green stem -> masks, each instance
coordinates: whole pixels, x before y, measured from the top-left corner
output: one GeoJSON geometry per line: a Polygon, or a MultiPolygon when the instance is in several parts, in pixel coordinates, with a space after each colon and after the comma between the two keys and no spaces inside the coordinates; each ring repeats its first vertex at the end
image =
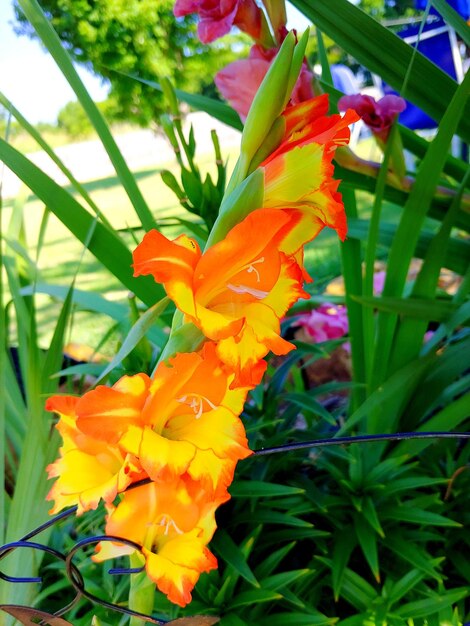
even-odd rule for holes
{"type": "MultiPolygon", "coordinates": [[[[151,615],[153,611],[155,592],[155,584],[148,578],[145,570],[137,574],[131,574],[130,579],[129,606],[130,609],[147,615],[151,615]]],[[[138,553],[130,554],[130,567],[137,568],[142,566],[142,556],[138,553]]],[[[129,626],[143,626],[142,619],[135,617],[130,617],[129,626]]]]}

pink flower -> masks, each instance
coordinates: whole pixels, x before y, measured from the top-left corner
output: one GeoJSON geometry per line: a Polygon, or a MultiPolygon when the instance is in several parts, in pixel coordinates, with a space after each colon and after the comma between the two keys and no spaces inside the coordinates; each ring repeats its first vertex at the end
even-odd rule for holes
{"type": "Polygon", "coordinates": [[[338,102],[338,108],[341,112],[351,108],[361,117],[364,122],[378,138],[385,142],[388,136],[390,128],[399,113],[405,109],[406,103],[404,99],[398,96],[392,95],[386,95],[376,102],[372,96],[358,94],[357,95],[345,96],[341,97],[338,102]]]}
{"type": "MultiPolygon", "coordinates": [[[[265,49],[259,45],[255,45],[251,48],[249,58],[231,63],[215,76],[216,85],[222,95],[239,114],[242,120],[245,121],[252,102],[257,91],[269,68],[272,61],[278,52],[278,48],[265,49]]],[[[313,75],[304,62],[297,82],[291,96],[291,104],[297,104],[313,97],[312,81],[313,75]]]]}
{"type": "Polygon", "coordinates": [[[383,290],[385,281],[386,273],[386,272],[382,270],[374,273],[373,282],[373,292],[376,296],[381,294],[383,290]]]}
{"type": "Polygon", "coordinates": [[[255,39],[260,38],[261,28],[261,11],[253,0],[176,0],[174,8],[174,16],[181,17],[193,13],[197,13],[199,17],[198,30],[198,36],[203,43],[209,43],[228,33],[233,25],[237,26],[255,39]]]}
{"type": "Polygon", "coordinates": [[[346,307],[329,303],[323,303],[320,307],[298,317],[293,326],[302,327],[315,343],[319,343],[334,339],[340,338],[348,333],[348,320],[346,307]]]}

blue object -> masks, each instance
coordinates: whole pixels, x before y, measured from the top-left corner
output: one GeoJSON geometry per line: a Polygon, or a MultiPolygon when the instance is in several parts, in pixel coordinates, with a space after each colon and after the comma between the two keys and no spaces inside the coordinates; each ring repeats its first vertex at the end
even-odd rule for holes
{"type": "MultiPolygon", "coordinates": [[[[470,0],[447,0],[447,3],[466,20],[468,20],[470,16],[470,0]]],[[[427,0],[415,0],[415,8],[419,10],[425,10],[427,4],[427,0]]],[[[439,13],[432,7],[429,13],[435,15],[439,13]]]]}
{"type": "MultiPolygon", "coordinates": [[[[417,48],[421,53],[455,80],[457,77],[451,41],[448,27],[440,15],[435,12],[429,18],[422,30],[417,48]]],[[[411,129],[431,129],[437,126],[435,121],[412,103],[407,101],[407,108],[399,115],[399,122],[411,129]]],[[[416,43],[420,29],[420,24],[413,23],[407,26],[398,33],[399,37],[416,48],[416,43]]],[[[463,9],[464,4],[468,7],[470,0],[450,0],[450,5],[463,5],[458,8],[463,9]]],[[[385,85],[384,94],[397,94],[390,87],[385,85]]],[[[416,5],[426,5],[426,0],[416,0],[416,5]]]]}

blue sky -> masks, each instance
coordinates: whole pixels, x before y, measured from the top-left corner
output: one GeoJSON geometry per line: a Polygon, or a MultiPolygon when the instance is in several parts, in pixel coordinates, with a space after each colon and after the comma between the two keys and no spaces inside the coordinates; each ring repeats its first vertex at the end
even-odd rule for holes
{"type": "MultiPolygon", "coordinates": [[[[11,0],[0,0],[0,90],[31,123],[44,122],[55,122],[58,112],[68,101],[76,99],[73,92],[53,60],[44,50],[39,42],[24,36],[18,37],[14,32],[12,23],[14,19],[14,14],[11,0]]],[[[77,67],[79,74],[93,98],[98,101],[106,98],[107,90],[100,80],[82,68],[77,67]]]]}
{"type": "MultiPolygon", "coordinates": [[[[30,123],[45,122],[55,123],[58,111],[68,102],[76,99],[73,92],[50,56],[43,49],[38,41],[15,35],[13,28],[14,14],[11,0],[0,0],[0,90],[26,118],[30,123]]],[[[100,79],[83,68],[77,66],[78,71],[93,99],[99,101],[106,98],[107,89],[100,79]]],[[[306,24],[305,18],[290,6],[289,11],[289,26],[303,30],[306,24]]]]}

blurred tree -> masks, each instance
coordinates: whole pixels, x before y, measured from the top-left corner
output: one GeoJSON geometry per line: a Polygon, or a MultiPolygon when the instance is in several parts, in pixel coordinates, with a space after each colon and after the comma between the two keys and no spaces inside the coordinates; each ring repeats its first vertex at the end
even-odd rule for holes
{"type": "Polygon", "coordinates": [[[373,17],[380,20],[387,19],[393,19],[415,15],[420,13],[414,8],[415,4],[414,0],[360,0],[359,5],[364,11],[373,17]]]}
{"type": "MultiPolygon", "coordinates": [[[[93,127],[85,112],[78,101],[70,101],[59,111],[57,119],[57,126],[64,131],[73,139],[83,138],[89,135],[93,132],[93,127]]],[[[119,106],[113,98],[108,98],[107,100],[97,103],[98,108],[107,120],[111,122],[119,118],[119,106]]]]}
{"type": "MultiPolygon", "coordinates": [[[[209,46],[201,44],[196,35],[196,21],[194,16],[176,20],[172,12],[174,0],[39,0],[39,3],[72,56],[79,62],[85,64],[97,74],[109,80],[111,87],[110,96],[116,107],[113,113],[119,119],[124,119],[144,125],[156,120],[162,111],[163,99],[158,91],[118,73],[132,74],[148,80],[158,81],[159,77],[166,76],[178,87],[189,91],[216,94],[212,86],[214,74],[242,52],[247,40],[246,36],[229,36],[209,46]]],[[[18,21],[17,32],[34,37],[34,32],[18,6],[14,6],[18,21]]]]}

